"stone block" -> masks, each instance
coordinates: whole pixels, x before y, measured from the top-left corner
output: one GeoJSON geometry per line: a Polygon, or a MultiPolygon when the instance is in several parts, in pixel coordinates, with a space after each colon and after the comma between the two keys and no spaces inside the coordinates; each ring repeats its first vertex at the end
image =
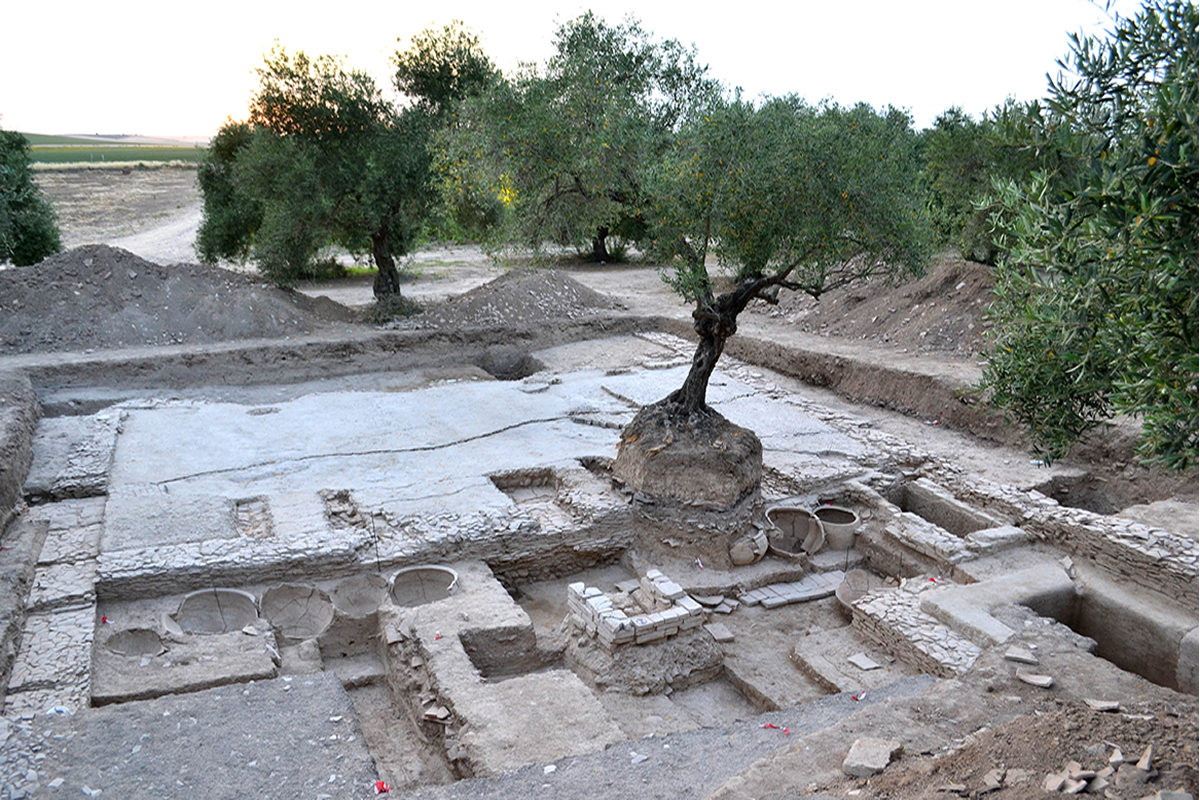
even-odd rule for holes
{"type": "Polygon", "coordinates": [[[965,540],[968,548],[977,553],[983,555],[992,554],[1011,547],[1023,545],[1031,541],[1032,537],[1022,529],[1014,526],[1002,526],[975,531],[967,535],[965,540]]]}
{"type": "Polygon", "coordinates": [[[701,604],[692,598],[685,595],[676,601],[676,606],[683,609],[687,614],[692,615],[703,613],[703,608],[701,604]]]}
{"type": "Polygon", "coordinates": [[[685,596],[684,590],[678,583],[668,580],[655,582],[655,585],[661,595],[666,599],[673,601],[677,600],[685,596]]]}
{"type": "Polygon", "coordinates": [[[897,740],[885,740],[866,737],[855,740],[843,763],[843,772],[849,776],[856,778],[866,778],[880,773],[896,758],[903,753],[903,745],[897,740]]]}
{"type": "Polygon", "coordinates": [[[719,643],[726,643],[734,641],[734,637],[731,631],[721,622],[704,624],[703,628],[719,643]]]}
{"type": "Polygon", "coordinates": [[[668,634],[663,630],[659,628],[651,626],[638,629],[635,637],[635,643],[639,645],[654,642],[666,638],[668,634]]]}

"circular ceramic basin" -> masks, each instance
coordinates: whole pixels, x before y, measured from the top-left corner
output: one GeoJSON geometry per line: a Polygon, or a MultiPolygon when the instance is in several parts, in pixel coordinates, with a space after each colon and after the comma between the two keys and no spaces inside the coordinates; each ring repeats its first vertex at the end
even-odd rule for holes
{"type": "Polygon", "coordinates": [[[175,618],[184,632],[210,634],[238,631],[258,621],[258,611],[254,596],[246,592],[233,589],[215,588],[192,592],[185,597],[175,618]]]}
{"type": "Polygon", "coordinates": [[[391,598],[396,605],[409,608],[444,599],[450,596],[457,589],[458,573],[451,568],[438,566],[419,566],[400,570],[392,579],[391,598]]]}
{"type": "Polygon", "coordinates": [[[155,657],[167,651],[162,639],[156,631],[141,628],[118,631],[108,638],[104,645],[109,650],[117,655],[138,657],[147,656],[155,657]]]}
{"type": "Polygon", "coordinates": [[[263,615],[284,638],[299,641],[316,637],[328,628],[334,616],[333,605],[327,593],[313,587],[286,584],[266,590],[263,595],[261,606],[263,615]]]}
{"type": "Polygon", "coordinates": [[[377,611],[387,593],[388,587],[387,580],[381,575],[368,573],[343,580],[334,587],[329,595],[336,611],[349,617],[358,618],[369,616],[377,611]]]}
{"type": "Polygon", "coordinates": [[[773,528],[768,533],[768,549],[775,555],[791,559],[796,559],[817,553],[825,543],[825,535],[821,521],[807,508],[786,505],[769,508],[766,515],[773,528]]]}

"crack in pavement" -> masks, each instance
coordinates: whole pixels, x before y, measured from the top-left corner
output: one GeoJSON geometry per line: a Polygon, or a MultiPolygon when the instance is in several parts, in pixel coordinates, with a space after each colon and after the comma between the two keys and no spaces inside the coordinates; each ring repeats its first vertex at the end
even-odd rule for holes
{"type": "Polygon", "coordinates": [[[339,453],[328,453],[310,454],[282,460],[271,460],[244,465],[203,471],[152,482],[151,485],[163,486],[196,478],[235,473],[282,464],[337,458],[351,458],[377,455],[432,452],[482,440],[526,426],[551,423],[565,420],[570,421],[569,414],[554,417],[526,420],[481,434],[445,443],[404,448],[387,448],[339,453]]]}

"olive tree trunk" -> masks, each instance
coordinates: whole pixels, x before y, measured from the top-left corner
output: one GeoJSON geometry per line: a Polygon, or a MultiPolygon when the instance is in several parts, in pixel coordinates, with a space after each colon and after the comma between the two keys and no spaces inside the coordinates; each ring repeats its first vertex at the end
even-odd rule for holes
{"type": "Polygon", "coordinates": [[[606,263],[611,260],[610,255],[607,249],[606,242],[609,232],[608,227],[600,227],[597,231],[592,243],[593,255],[593,259],[598,263],[606,263]]]}
{"type": "Polygon", "coordinates": [[[400,295],[400,282],[394,259],[391,254],[388,228],[385,223],[381,228],[372,234],[372,253],[377,272],[373,287],[374,297],[379,300],[400,295]]]}

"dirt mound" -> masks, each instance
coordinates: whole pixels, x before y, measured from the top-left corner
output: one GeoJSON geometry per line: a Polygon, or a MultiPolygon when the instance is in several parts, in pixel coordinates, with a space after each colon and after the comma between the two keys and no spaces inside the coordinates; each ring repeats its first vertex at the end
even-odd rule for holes
{"type": "Polygon", "coordinates": [[[1109,777],[1113,784],[1104,796],[1111,798],[1141,798],[1161,789],[1197,793],[1197,727],[1194,713],[1167,707],[1143,708],[1134,714],[1100,713],[1074,702],[1051,713],[1028,715],[994,728],[986,728],[971,737],[960,751],[904,769],[892,768],[869,782],[872,798],[903,798],[907,800],[940,800],[957,796],[984,795],[987,773],[999,769],[1005,772],[1002,787],[986,795],[997,800],[1018,800],[1049,795],[1041,790],[1046,775],[1060,771],[1070,761],[1077,761],[1086,769],[1103,769],[1116,746],[1130,762],[1136,762],[1151,744],[1154,771],[1146,784],[1145,773],[1109,777]],[[951,785],[966,787],[964,791],[947,791],[951,785]]]}
{"type": "Polygon", "coordinates": [[[280,338],[315,332],[334,322],[349,321],[350,312],[332,301],[312,298],[270,286],[253,277],[195,263],[161,267],[124,250],[103,245],[86,245],[62,253],[33,266],[0,271],[0,354],[73,351],[156,345],[212,343],[237,339],[280,338]]]}
{"type": "Polygon", "coordinates": [[[614,307],[611,299],[583,285],[558,270],[530,269],[514,269],[497,278],[443,303],[427,306],[423,314],[395,323],[391,327],[519,327],[555,320],[580,319],[614,307]]]}
{"type": "Polygon", "coordinates": [[[818,301],[800,293],[781,293],[779,306],[757,301],[748,309],[752,312],[778,317],[804,331],[823,335],[878,342],[910,352],[934,352],[972,358],[984,349],[983,333],[990,326],[982,317],[992,299],[993,283],[988,266],[949,257],[936,258],[924,277],[898,286],[885,281],[865,282],[829,292],[818,301]]]}

